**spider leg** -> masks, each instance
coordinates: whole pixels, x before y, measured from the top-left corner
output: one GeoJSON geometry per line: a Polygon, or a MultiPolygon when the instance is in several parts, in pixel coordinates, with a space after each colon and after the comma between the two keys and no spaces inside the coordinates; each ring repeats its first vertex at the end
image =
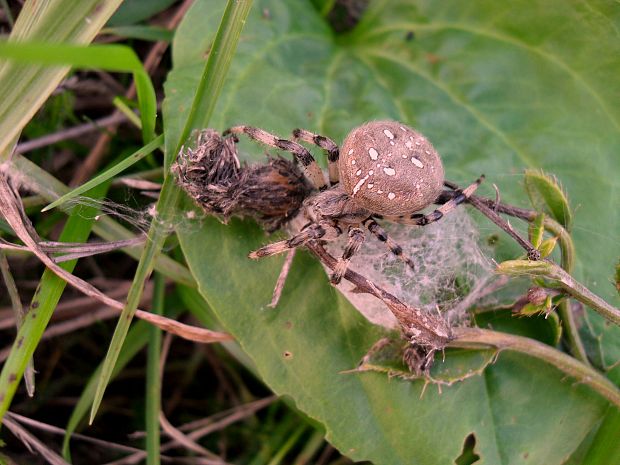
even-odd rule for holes
{"type": "Polygon", "coordinates": [[[299,140],[316,145],[326,152],[328,160],[328,168],[330,185],[336,185],[339,181],[339,171],[338,167],[339,153],[339,149],[335,142],[325,136],[319,135],[303,129],[295,129],[293,132],[293,140],[299,140]]]}
{"type": "Polygon", "coordinates": [[[467,200],[476,190],[484,179],[484,175],[481,175],[476,181],[464,189],[460,190],[456,190],[454,196],[440,207],[428,214],[412,214],[409,218],[405,217],[389,218],[391,220],[398,223],[424,226],[439,220],[445,215],[467,200]]]}
{"type": "Polygon", "coordinates": [[[406,264],[412,269],[414,269],[414,263],[407,255],[403,254],[403,250],[401,246],[389,237],[387,233],[374,219],[369,219],[364,222],[364,224],[366,227],[379,241],[384,242],[392,254],[397,257],[406,264]]]}
{"type": "Polygon", "coordinates": [[[250,253],[248,257],[252,259],[257,259],[282,253],[301,246],[310,241],[322,239],[320,240],[330,241],[336,239],[342,232],[341,228],[331,223],[325,222],[311,223],[308,227],[288,239],[268,244],[250,253]]]}
{"type": "Polygon", "coordinates": [[[224,131],[223,135],[234,134],[245,134],[252,139],[269,146],[283,150],[292,153],[297,161],[300,163],[306,176],[317,189],[324,190],[327,188],[323,173],[316,161],[307,149],[295,142],[284,139],[281,139],[274,135],[261,129],[249,126],[235,126],[224,131]]]}
{"type": "MultiPolygon", "coordinates": [[[[508,221],[502,218],[498,213],[502,213],[531,222],[537,213],[500,203],[497,198],[494,200],[473,195],[465,199],[474,207],[513,238],[527,253],[528,259],[535,261],[541,259],[541,254],[527,239],[522,237],[511,225],[508,221]]],[[[450,201],[450,196],[458,197],[459,190],[457,185],[449,181],[445,181],[444,185],[453,191],[443,191],[435,202],[440,203],[450,201]]]]}
{"type": "Polygon", "coordinates": [[[342,256],[337,262],[334,268],[334,271],[330,278],[330,282],[335,285],[339,284],[345,274],[351,259],[360,249],[365,240],[364,231],[357,227],[351,227],[349,230],[349,239],[342,256]]]}

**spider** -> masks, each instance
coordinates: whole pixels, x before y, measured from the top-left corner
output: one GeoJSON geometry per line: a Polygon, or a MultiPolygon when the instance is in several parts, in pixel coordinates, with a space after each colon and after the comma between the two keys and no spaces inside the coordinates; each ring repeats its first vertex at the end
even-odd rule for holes
{"type": "Polygon", "coordinates": [[[342,150],[330,139],[303,129],[293,130],[293,141],[280,138],[261,129],[249,126],[236,126],[225,131],[224,135],[244,134],[261,143],[291,153],[302,167],[305,175],[317,191],[303,200],[302,211],[308,221],[301,231],[285,240],[269,244],[250,253],[249,258],[257,259],[289,251],[305,245],[311,241],[333,241],[347,231],[348,241],[329,279],[333,285],[340,283],[352,257],[359,251],[365,240],[364,228],[386,245],[390,252],[413,268],[413,263],[403,252],[402,247],[392,240],[376,220],[382,220],[421,226],[437,221],[471,196],[484,178],[484,174],[466,188],[452,193],[449,200],[429,214],[418,213],[438,200],[444,185],[444,170],[439,156],[429,141],[414,129],[396,121],[373,121],[353,129],[345,139],[342,150]],[[326,152],[328,160],[329,186],[318,164],[308,150],[296,141],[314,144],[326,152]]]}

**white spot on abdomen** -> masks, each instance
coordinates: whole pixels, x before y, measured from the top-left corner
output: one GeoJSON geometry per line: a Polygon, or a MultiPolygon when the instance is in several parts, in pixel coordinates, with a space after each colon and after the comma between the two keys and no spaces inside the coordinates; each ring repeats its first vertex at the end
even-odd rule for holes
{"type": "Polygon", "coordinates": [[[373,160],[377,160],[379,155],[376,149],[372,148],[371,147],[368,151],[369,154],[371,159],[373,160]]]}
{"type": "Polygon", "coordinates": [[[394,169],[393,168],[385,167],[387,168],[383,168],[383,171],[389,176],[394,176],[396,173],[394,169]]]}
{"type": "Polygon", "coordinates": [[[413,145],[412,141],[409,140],[405,142],[405,146],[410,150],[413,150],[413,145]]]}
{"type": "Polygon", "coordinates": [[[366,181],[367,180],[369,176],[368,175],[366,176],[358,181],[358,182],[354,187],[353,191],[352,196],[355,196],[366,181]]]}
{"type": "Polygon", "coordinates": [[[424,166],[422,162],[418,159],[414,157],[412,157],[411,160],[413,164],[419,168],[424,168],[424,166]]]}
{"type": "Polygon", "coordinates": [[[356,160],[352,160],[351,163],[351,165],[355,165],[356,164],[356,160]]]}
{"type": "Polygon", "coordinates": [[[387,196],[389,200],[393,200],[396,196],[393,192],[388,193],[388,196],[387,196]]]}
{"type": "Polygon", "coordinates": [[[394,137],[393,133],[387,129],[386,129],[383,131],[387,138],[388,137],[389,139],[393,139],[394,137]]]}
{"type": "Polygon", "coordinates": [[[349,155],[353,154],[354,150],[355,149],[350,149],[348,152],[349,155]]]}
{"type": "Polygon", "coordinates": [[[360,171],[359,169],[356,173],[357,176],[360,176],[362,172],[361,168],[360,171]]]}

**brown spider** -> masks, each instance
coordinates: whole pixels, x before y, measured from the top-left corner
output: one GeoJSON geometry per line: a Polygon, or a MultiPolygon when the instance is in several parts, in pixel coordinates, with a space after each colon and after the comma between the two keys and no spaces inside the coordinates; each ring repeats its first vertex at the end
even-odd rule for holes
{"type": "Polygon", "coordinates": [[[349,239],[342,256],[339,260],[331,277],[332,284],[338,284],[345,273],[351,258],[361,247],[365,239],[363,226],[387,246],[393,254],[412,267],[412,261],[403,254],[402,247],[393,241],[375,219],[381,219],[399,223],[423,226],[438,220],[470,197],[482,181],[483,175],[465,189],[457,190],[443,205],[426,215],[418,213],[439,199],[444,183],[444,170],[439,156],[431,144],[424,136],[402,123],[391,121],[375,121],[360,126],[351,131],[344,141],[341,157],[338,146],[329,138],[301,129],[293,130],[293,139],[317,145],[327,153],[330,187],[328,187],[321,170],[308,150],[296,142],[279,138],[261,129],[248,126],[234,126],[223,134],[243,134],[266,145],[292,153],[303,168],[304,174],[318,191],[304,199],[302,210],[308,222],[300,232],[285,240],[269,244],[249,254],[250,258],[256,259],[281,253],[302,246],[311,241],[333,241],[347,230],[349,239]]]}

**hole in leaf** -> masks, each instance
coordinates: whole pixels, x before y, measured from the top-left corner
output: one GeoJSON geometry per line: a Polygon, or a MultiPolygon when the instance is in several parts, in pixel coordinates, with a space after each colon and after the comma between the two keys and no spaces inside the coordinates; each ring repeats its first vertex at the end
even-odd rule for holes
{"type": "Polygon", "coordinates": [[[479,461],[480,457],[479,455],[475,453],[476,439],[474,433],[470,433],[465,439],[463,446],[462,452],[459,457],[455,458],[455,465],[470,465],[475,463],[479,461]]]}
{"type": "Polygon", "coordinates": [[[370,0],[336,0],[333,5],[332,9],[327,14],[327,20],[335,32],[340,33],[344,33],[350,31],[357,25],[368,6],[370,0]]]}

